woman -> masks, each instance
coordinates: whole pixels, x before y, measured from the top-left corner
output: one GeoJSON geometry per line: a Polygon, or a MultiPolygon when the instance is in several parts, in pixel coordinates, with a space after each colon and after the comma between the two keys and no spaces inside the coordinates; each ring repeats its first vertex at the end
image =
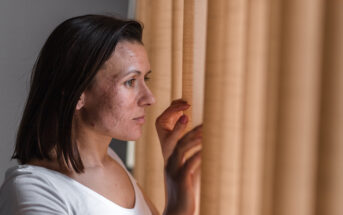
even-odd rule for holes
{"type": "MultiPolygon", "coordinates": [[[[97,15],[87,15],[66,20],[53,31],[43,47],[33,70],[30,91],[18,132],[14,156],[22,164],[11,168],[6,172],[6,178],[0,193],[0,214],[23,214],[27,215],[56,214],[97,214],[101,215],[112,214],[158,214],[154,206],[143,193],[133,178],[127,171],[117,155],[108,147],[112,138],[123,140],[137,140],[141,135],[141,128],[144,122],[145,108],[156,102],[146,83],[151,72],[147,54],[142,43],[142,27],[138,22],[97,15]]],[[[176,100],[156,119],[156,126],[160,141],[165,164],[165,172],[167,199],[164,214],[192,214],[194,210],[194,194],[193,177],[197,175],[200,165],[201,125],[180,138],[187,124],[187,117],[181,113],[189,107],[186,101],[176,100]]]]}

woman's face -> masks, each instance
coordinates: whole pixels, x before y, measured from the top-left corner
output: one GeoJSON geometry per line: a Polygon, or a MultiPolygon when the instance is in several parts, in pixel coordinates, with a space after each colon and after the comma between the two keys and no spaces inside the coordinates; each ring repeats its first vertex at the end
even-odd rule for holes
{"type": "Polygon", "coordinates": [[[95,132],[121,140],[137,140],[141,135],[141,128],[144,122],[145,108],[156,102],[146,83],[149,77],[150,70],[150,66],[144,46],[137,42],[122,41],[118,43],[112,56],[106,62],[96,75],[91,86],[83,93],[83,104],[79,111],[80,111],[81,120],[85,126],[95,132]]]}

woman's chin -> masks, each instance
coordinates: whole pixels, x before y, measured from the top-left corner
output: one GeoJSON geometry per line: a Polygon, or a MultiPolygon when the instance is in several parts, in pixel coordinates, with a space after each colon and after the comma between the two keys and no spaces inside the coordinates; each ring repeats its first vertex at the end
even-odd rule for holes
{"type": "Polygon", "coordinates": [[[142,132],[140,131],[138,132],[133,132],[127,135],[119,137],[114,137],[112,138],[118,139],[124,141],[136,141],[142,136],[142,132]]]}
{"type": "Polygon", "coordinates": [[[141,132],[140,134],[135,136],[128,139],[127,141],[135,141],[139,140],[142,135],[141,132]]]}

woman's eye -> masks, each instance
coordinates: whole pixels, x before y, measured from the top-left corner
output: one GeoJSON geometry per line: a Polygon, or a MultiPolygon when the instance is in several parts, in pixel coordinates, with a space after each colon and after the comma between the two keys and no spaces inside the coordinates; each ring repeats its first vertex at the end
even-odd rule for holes
{"type": "Polygon", "coordinates": [[[147,82],[150,80],[150,77],[144,77],[144,81],[147,82]]]}
{"type": "Polygon", "coordinates": [[[131,79],[129,80],[124,83],[126,85],[124,86],[133,87],[134,86],[136,79],[131,79]]]}

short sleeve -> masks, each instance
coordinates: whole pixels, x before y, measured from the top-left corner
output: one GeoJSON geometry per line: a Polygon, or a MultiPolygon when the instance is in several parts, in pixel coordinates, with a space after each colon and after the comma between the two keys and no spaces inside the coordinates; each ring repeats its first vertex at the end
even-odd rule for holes
{"type": "Polygon", "coordinates": [[[65,203],[61,195],[60,196],[56,187],[55,187],[46,179],[37,175],[31,174],[23,174],[6,181],[3,185],[0,192],[0,215],[10,215],[14,214],[23,215],[68,215],[68,211],[65,203]]]}

